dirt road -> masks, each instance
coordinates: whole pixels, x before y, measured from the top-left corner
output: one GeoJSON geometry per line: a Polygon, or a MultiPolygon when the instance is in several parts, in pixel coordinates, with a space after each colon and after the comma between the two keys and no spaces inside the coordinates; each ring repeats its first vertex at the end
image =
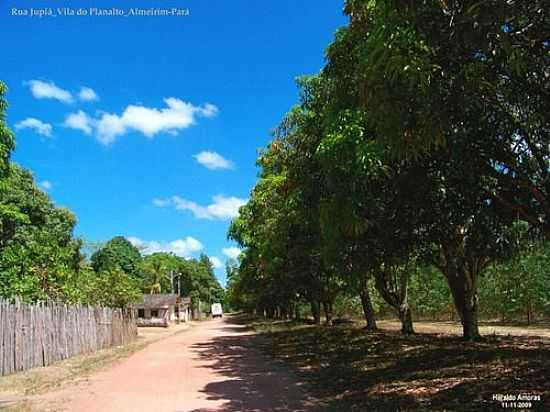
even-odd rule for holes
{"type": "Polygon", "coordinates": [[[285,368],[266,358],[253,347],[253,335],[234,318],[227,317],[222,320],[216,320],[204,322],[186,331],[155,343],[108,369],[97,373],[84,383],[42,396],[40,400],[40,410],[49,411],[94,412],[208,412],[311,411],[316,408],[285,368]]]}

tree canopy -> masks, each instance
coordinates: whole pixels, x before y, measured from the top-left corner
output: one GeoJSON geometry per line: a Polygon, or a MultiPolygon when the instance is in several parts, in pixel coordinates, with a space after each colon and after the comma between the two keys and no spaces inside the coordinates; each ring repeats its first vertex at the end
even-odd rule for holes
{"type": "Polygon", "coordinates": [[[91,256],[91,264],[94,270],[97,272],[118,268],[130,275],[135,276],[138,274],[141,261],[141,255],[139,250],[128,240],[122,236],[116,236],[110,240],[102,247],[91,256]]]}
{"type": "MultiPolygon", "coordinates": [[[[548,211],[550,148],[548,121],[548,11],[542,2],[428,2],[348,0],[345,9],[350,23],[340,29],[326,51],[327,63],[319,74],[299,79],[300,101],[282,120],[269,145],[259,154],[260,175],[248,201],[232,224],[228,235],[244,248],[238,267],[230,270],[230,298],[255,312],[284,317],[302,303],[308,303],[317,322],[321,306],[330,324],[335,299],[352,291],[360,296],[369,327],[376,328],[370,284],[402,320],[404,334],[413,332],[409,290],[420,291],[417,276],[429,276],[447,281],[447,295],[441,291],[442,303],[451,296],[466,339],[478,339],[479,283],[494,265],[505,264],[521,252],[514,242],[515,227],[525,222],[534,238],[549,237],[548,211]]],[[[422,307],[415,295],[414,306],[422,307]]]]}

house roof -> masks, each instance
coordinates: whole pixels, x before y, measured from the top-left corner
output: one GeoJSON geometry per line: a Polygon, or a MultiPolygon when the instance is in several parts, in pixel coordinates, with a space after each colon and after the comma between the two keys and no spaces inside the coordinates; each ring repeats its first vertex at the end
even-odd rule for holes
{"type": "Polygon", "coordinates": [[[142,302],[136,304],[135,307],[138,308],[163,308],[169,306],[176,305],[179,301],[179,296],[176,294],[144,294],[142,302]]]}

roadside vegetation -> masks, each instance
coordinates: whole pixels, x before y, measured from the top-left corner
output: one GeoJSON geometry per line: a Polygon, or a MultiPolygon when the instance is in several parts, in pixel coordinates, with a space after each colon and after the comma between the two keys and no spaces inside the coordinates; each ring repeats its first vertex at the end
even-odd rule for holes
{"type": "Polygon", "coordinates": [[[550,315],[550,92],[548,78],[548,9],[542,1],[425,2],[347,0],[344,7],[350,22],[339,30],[326,52],[326,64],[319,74],[299,78],[300,99],[274,131],[272,141],[258,154],[259,177],[247,203],[230,226],[229,236],[243,247],[239,259],[228,268],[228,302],[255,317],[258,344],[273,357],[291,365],[326,410],[345,411],[501,410],[504,406],[492,396],[526,394],[541,398],[523,406],[529,410],[547,410],[550,406],[547,321],[550,315]]]}
{"type": "Polygon", "coordinates": [[[355,313],[363,312],[368,330],[377,330],[377,318],[390,312],[400,320],[402,334],[414,334],[414,318],[456,319],[461,322],[463,339],[470,341],[480,340],[479,319],[524,320],[528,323],[550,315],[550,149],[548,59],[548,9],[543,2],[491,1],[473,3],[346,0],[345,9],[350,23],[340,29],[326,51],[326,64],[319,74],[299,78],[300,99],[273,133],[273,139],[256,160],[261,171],[249,199],[229,228],[229,236],[244,248],[238,262],[229,268],[228,299],[235,308],[270,318],[310,317],[319,325],[323,317],[330,326],[343,307],[355,313]]]}

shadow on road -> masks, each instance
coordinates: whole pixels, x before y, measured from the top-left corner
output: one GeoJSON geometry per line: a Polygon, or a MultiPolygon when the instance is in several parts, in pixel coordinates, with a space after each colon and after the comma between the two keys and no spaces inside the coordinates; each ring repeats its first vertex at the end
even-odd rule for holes
{"type": "Polygon", "coordinates": [[[205,361],[205,368],[211,368],[226,379],[222,381],[213,382],[206,385],[202,391],[211,400],[225,400],[226,402],[222,408],[211,409],[207,408],[197,409],[191,412],[260,412],[269,411],[276,412],[291,411],[296,412],[317,410],[287,370],[281,365],[262,356],[255,348],[258,337],[252,334],[245,334],[249,330],[239,317],[227,317],[221,329],[222,335],[204,343],[195,344],[191,348],[201,360],[205,361]]]}

